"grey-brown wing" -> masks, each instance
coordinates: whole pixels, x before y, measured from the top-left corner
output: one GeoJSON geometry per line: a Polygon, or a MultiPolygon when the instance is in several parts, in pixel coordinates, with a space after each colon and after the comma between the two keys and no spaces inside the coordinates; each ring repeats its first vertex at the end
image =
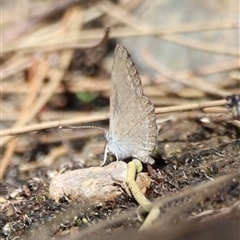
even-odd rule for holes
{"type": "MultiPolygon", "coordinates": [[[[116,143],[117,142],[122,152],[117,153],[118,156],[130,157],[131,156],[135,157],[139,159],[143,162],[152,164],[154,161],[149,158],[149,154],[153,151],[157,143],[157,133],[156,116],[154,111],[154,107],[150,100],[146,96],[142,95],[144,96],[134,98],[129,101],[124,111],[124,114],[121,114],[117,120],[116,124],[117,128],[110,132],[109,133],[116,143]]],[[[111,145],[111,142],[108,143],[111,145]]]]}
{"type": "Polygon", "coordinates": [[[116,124],[118,118],[123,112],[125,107],[132,98],[138,97],[143,95],[143,92],[140,78],[137,72],[133,62],[130,55],[126,49],[122,45],[117,45],[115,49],[113,66],[111,76],[111,85],[110,108],[110,130],[114,128],[116,124]]]}

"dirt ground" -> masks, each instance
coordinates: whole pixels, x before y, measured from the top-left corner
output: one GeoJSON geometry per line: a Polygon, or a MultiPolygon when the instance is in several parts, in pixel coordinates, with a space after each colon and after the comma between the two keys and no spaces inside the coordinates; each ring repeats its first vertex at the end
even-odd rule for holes
{"type": "MultiPolygon", "coordinates": [[[[51,173],[51,167],[40,167],[30,171],[20,171],[21,165],[12,166],[1,186],[2,200],[6,199],[3,205],[0,221],[2,239],[16,239],[36,236],[40,239],[68,234],[95,225],[103,220],[108,219],[137,207],[136,202],[125,193],[116,201],[87,207],[64,198],[58,203],[48,198],[48,190],[51,173]],[[77,205],[77,213],[69,208],[77,205]]],[[[211,127],[205,126],[195,121],[167,122],[162,127],[159,136],[159,150],[156,159],[155,173],[153,174],[151,187],[148,191],[147,196],[152,201],[170,196],[175,193],[179,194],[186,189],[200,185],[208,181],[212,181],[219,177],[239,171],[240,155],[240,141],[235,139],[239,133],[237,129],[227,124],[219,124],[211,127]]],[[[175,225],[179,222],[204,221],[211,222],[215,215],[221,218],[221,210],[233,207],[239,200],[240,187],[239,178],[235,176],[223,184],[216,184],[215,189],[203,194],[190,194],[187,199],[171,201],[162,208],[162,219],[170,213],[181,210],[174,218],[175,225]],[[200,215],[206,211],[206,215],[200,215]]],[[[108,236],[111,240],[118,233],[137,229],[142,224],[134,216],[107,228],[108,236]]],[[[234,219],[236,212],[230,211],[224,217],[234,219]]],[[[101,230],[96,236],[106,235],[105,230],[101,230]]],[[[234,229],[238,235],[239,228],[234,229]]],[[[239,221],[239,213],[237,218],[239,221]]]]}

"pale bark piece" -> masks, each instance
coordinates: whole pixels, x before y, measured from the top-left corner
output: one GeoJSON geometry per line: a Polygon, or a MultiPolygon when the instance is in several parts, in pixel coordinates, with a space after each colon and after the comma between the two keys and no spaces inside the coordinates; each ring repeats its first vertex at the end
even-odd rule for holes
{"type": "MultiPolygon", "coordinates": [[[[108,201],[112,201],[121,195],[124,191],[127,173],[127,164],[122,161],[117,161],[119,162],[114,162],[104,167],[93,167],[82,169],[75,170],[66,172],[53,177],[50,183],[49,192],[49,196],[56,201],[59,201],[60,197],[67,196],[72,200],[76,200],[91,203],[99,203],[108,201]]],[[[146,173],[141,176],[141,188],[145,192],[149,187],[151,182],[146,173]]]]}

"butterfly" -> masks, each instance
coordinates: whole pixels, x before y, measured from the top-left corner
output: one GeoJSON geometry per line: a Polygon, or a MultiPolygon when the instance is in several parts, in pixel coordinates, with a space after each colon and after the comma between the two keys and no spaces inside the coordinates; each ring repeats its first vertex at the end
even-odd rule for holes
{"type": "Polygon", "coordinates": [[[129,53],[123,46],[117,45],[114,52],[114,60],[111,75],[110,112],[109,129],[106,133],[107,144],[105,148],[103,164],[106,162],[108,153],[115,155],[117,160],[122,160],[131,157],[138,159],[144,163],[153,164],[154,162],[150,155],[156,146],[157,142],[157,128],[155,111],[152,102],[144,95],[142,87],[141,80],[129,53]]]}

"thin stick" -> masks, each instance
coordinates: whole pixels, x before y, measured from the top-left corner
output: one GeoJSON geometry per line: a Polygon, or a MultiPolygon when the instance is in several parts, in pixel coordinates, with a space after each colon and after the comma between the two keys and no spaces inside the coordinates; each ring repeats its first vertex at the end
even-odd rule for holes
{"type": "Polygon", "coordinates": [[[218,54],[223,55],[225,55],[239,57],[240,55],[238,48],[222,45],[214,43],[214,44],[186,37],[178,35],[171,35],[167,36],[164,36],[160,38],[176,44],[201,51],[218,54]]]}
{"type": "MultiPolygon", "coordinates": [[[[68,50],[61,52],[60,62],[59,60],[59,66],[57,67],[52,68],[48,73],[50,81],[49,80],[48,87],[48,91],[44,95],[39,97],[32,109],[32,110],[25,119],[18,123],[14,125],[14,127],[18,127],[24,125],[34,118],[36,115],[51,97],[56,90],[60,83],[65,73],[65,71],[70,63],[73,53],[72,51],[68,50]]],[[[82,14],[78,15],[81,11],[76,8],[72,11],[74,9],[69,9],[69,11],[65,14],[71,13],[71,15],[69,16],[65,15],[67,19],[62,18],[64,23],[67,20],[70,27],[78,28],[81,24],[82,23],[81,18],[82,14]],[[75,23],[78,21],[78,24],[75,23]]],[[[6,143],[11,139],[11,137],[7,137],[1,140],[0,146],[2,146],[6,143]]],[[[65,26],[65,32],[69,28],[65,26]]]]}
{"type": "Polygon", "coordinates": [[[37,131],[45,129],[53,128],[75,124],[80,124],[98,121],[102,120],[106,120],[108,117],[107,113],[101,113],[103,114],[98,114],[87,116],[83,116],[79,118],[70,119],[62,121],[51,121],[46,123],[34,124],[27,126],[16,128],[3,130],[0,132],[0,136],[3,137],[4,136],[21,134],[29,132],[37,131]]]}
{"type": "Polygon", "coordinates": [[[220,62],[221,63],[214,63],[210,65],[209,64],[196,69],[194,72],[195,74],[202,75],[208,75],[213,74],[235,70],[240,68],[239,61],[239,59],[236,59],[236,60],[220,62]]]}
{"type": "MultiPolygon", "coordinates": [[[[80,36],[76,30],[76,32],[72,31],[64,38],[55,38],[50,41],[46,41],[28,42],[26,43],[22,42],[21,44],[15,43],[6,44],[2,50],[2,54],[9,52],[15,51],[19,51],[30,52],[38,50],[44,51],[44,49],[61,45],[68,47],[68,45],[77,42],[84,41],[87,45],[89,41],[95,41],[102,37],[102,29],[92,29],[90,30],[83,30],[80,36]]],[[[215,23],[207,23],[196,25],[194,29],[194,27],[188,27],[188,25],[180,26],[169,29],[155,29],[144,31],[139,31],[135,29],[128,27],[124,27],[112,28],[110,36],[111,39],[114,38],[135,37],[140,36],[157,36],[161,37],[164,35],[184,32],[188,32],[205,31],[219,29],[230,29],[234,28],[232,20],[231,22],[215,23]]],[[[218,46],[221,52],[215,52],[221,54],[226,52],[230,55],[239,56],[238,49],[236,48],[231,48],[223,46],[218,46]],[[227,50],[230,49],[230,51],[227,50]]],[[[216,45],[208,45],[205,51],[212,52],[216,45]]],[[[183,40],[182,44],[186,44],[183,40]]],[[[185,39],[186,42],[189,38],[185,39]]],[[[191,26],[194,24],[189,24],[191,26]]],[[[193,39],[191,42],[193,43],[193,39]]],[[[203,42],[200,43],[203,44],[203,42]]]]}
{"type": "MultiPolygon", "coordinates": [[[[1,137],[10,135],[14,135],[35,131],[51,128],[62,126],[65,126],[75,124],[87,123],[97,121],[105,120],[109,118],[109,115],[106,113],[102,113],[100,114],[96,114],[88,116],[81,116],[83,117],[68,120],[60,121],[53,121],[45,123],[37,124],[29,126],[22,127],[3,130],[0,133],[1,137]]],[[[184,105],[170,107],[156,108],[155,110],[156,114],[173,112],[186,110],[201,109],[208,107],[221,106],[226,105],[226,100],[220,100],[216,101],[212,101],[199,103],[184,104],[184,105]]]]}
{"type": "MultiPolygon", "coordinates": [[[[239,56],[240,54],[238,50],[238,48],[228,47],[222,45],[216,44],[212,44],[197,40],[194,40],[190,38],[182,36],[176,35],[168,35],[168,37],[165,33],[165,36],[161,35],[157,35],[162,39],[182,45],[187,47],[192,48],[203,51],[210,52],[218,54],[235,56],[239,56]]],[[[99,8],[106,12],[108,14],[117,19],[121,22],[140,32],[148,32],[156,30],[156,29],[135,17],[135,16],[131,15],[126,11],[120,7],[113,3],[109,1],[105,1],[100,4],[99,3],[99,8]]]]}
{"type": "Polygon", "coordinates": [[[60,1],[57,3],[52,4],[52,6],[47,8],[46,12],[34,17],[33,19],[29,19],[26,21],[18,23],[20,22],[18,22],[15,24],[3,34],[2,39],[4,41],[8,41],[13,40],[20,37],[22,35],[33,29],[36,25],[45,20],[46,20],[52,16],[57,14],[59,15],[64,12],[65,9],[74,4],[76,4],[76,1],[74,0],[63,0],[65,1],[60,1]]]}
{"type": "MultiPolygon", "coordinates": [[[[16,128],[21,127],[27,123],[35,116],[45,103],[45,99],[39,98],[35,104],[33,104],[30,112],[28,112],[27,116],[23,117],[25,118],[21,118],[14,124],[13,128],[16,128]]],[[[45,78],[48,68],[49,65],[48,64],[46,60],[39,67],[41,68],[40,75],[36,76],[40,79],[43,78],[45,78]]],[[[2,146],[9,141],[11,137],[7,137],[1,140],[0,146],[2,146]]],[[[56,83],[52,81],[52,84],[54,84],[56,83]]],[[[53,87],[50,87],[50,91],[52,88],[53,87]]],[[[50,95],[49,98],[51,97],[50,95]]]]}
{"type": "MultiPolygon", "coordinates": [[[[91,42],[86,44],[72,43],[65,45],[59,45],[48,48],[45,49],[45,52],[52,52],[65,49],[84,49],[86,50],[87,48],[92,49],[92,48],[104,43],[108,40],[110,28],[106,26],[104,34],[100,40],[99,39],[97,43],[93,42],[91,42]]],[[[21,58],[17,60],[19,61],[14,62],[14,65],[10,63],[8,67],[3,67],[2,69],[2,73],[1,80],[17,73],[26,69],[30,66],[31,66],[31,56],[21,56],[21,58]]],[[[4,83],[7,84],[8,84],[8,82],[4,83]]]]}
{"type": "MultiPolygon", "coordinates": [[[[30,86],[29,91],[27,97],[22,105],[20,113],[16,123],[15,122],[15,126],[21,126],[28,118],[29,113],[30,113],[33,106],[34,106],[34,102],[38,95],[38,92],[42,85],[46,72],[46,62],[44,61],[38,61],[33,64],[31,69],[33,74],[29,74],[29,78],[30,86]]],[[[11,140],[12,141],[8,142],[7,149],[1,161],[1,167],[2,165],[0,176],[0,181],[4,175],[6,170],[10,163],[13,154],[14,154],[18,141],[18,137],[14,136],[11,140]]],[[[4,140],[2,140],[1,143],[2,144],[4,140]]]]}
{"type": "Polygon", "coordinates": [[[10,140],[6,150],[3,157],[2,158],[0,164],[0,183],[2,179],[8,166],[9,166],[10,160],[12,156],[13,155],[18,141],[18,137],[15,137],[10,140]]]}
{"type": "Polygon", "coordinates": [[[16,54],[11,58],[4,64],[1,67],[1,81],[5,78],[9,77],[30,67],[31,67],[32,63],[32,62],[29,56],[22,56],[22,54],[16,54]]]}
{"type": "Polygon", "coordinates": [[[156,63],[151,56],[146,50],[144,56],[146,59],[147,57],[147,63],[156,71],[161,75],[165,77],[169,78],[173,81],[182,83],[183,84],[202,91],[208,93],[215,95],[218,95],[222,97],[225,97],[232,94],[231,92],[224,90],[219,89],[208,82],[207,83],[202,79],[198,77],[193,77],[191,72],[176,73],[164,66],[159,63],[156,63]]]}
{"type": "Polygon", "coordinates": [[[165,113],[180,111],[188,110],[201,109],[208,107],[222,106],[227,104],[226,100],[218,100],[216,101],[211,101],[207,102],[195,103],[185,104],[180,106],[166,107],[160,108],[156,108],[155,111],[156,114],[165,113]]]}
{"type": "MultiPolygon", "coordinates": [[[[109,80],[100,78],[96,78],[88,76],[81,76],[77,77],[73,77],[73,81],[68,81],[66,82],[66,86],[68,91],[76,93],[82,91],[97,92],[95,91],[100,92],[109,91],[110,87],[109,80]],[[99,84],[96,84],[96,80],[97,82],[99,84]]],[[[22,83],[15,83],[4,81],[1,86],[3,88],[1,92],[4,94],[16,94],[14,93],[20,94],[24,94],[28,93],[29,89],[26,83],[20,82],[22,83]]],[[[63,93],[67,90],[66,89],[61,85],[59,85],[55,92],[56,94],[63,93]]],[[[47,92],[48,90],[48,86],[43,86],[43,87],[40,91],[41,95],[47,92]]],[[[66,76],[66,78],[70,78],[72,76],[66,76]]]]}

